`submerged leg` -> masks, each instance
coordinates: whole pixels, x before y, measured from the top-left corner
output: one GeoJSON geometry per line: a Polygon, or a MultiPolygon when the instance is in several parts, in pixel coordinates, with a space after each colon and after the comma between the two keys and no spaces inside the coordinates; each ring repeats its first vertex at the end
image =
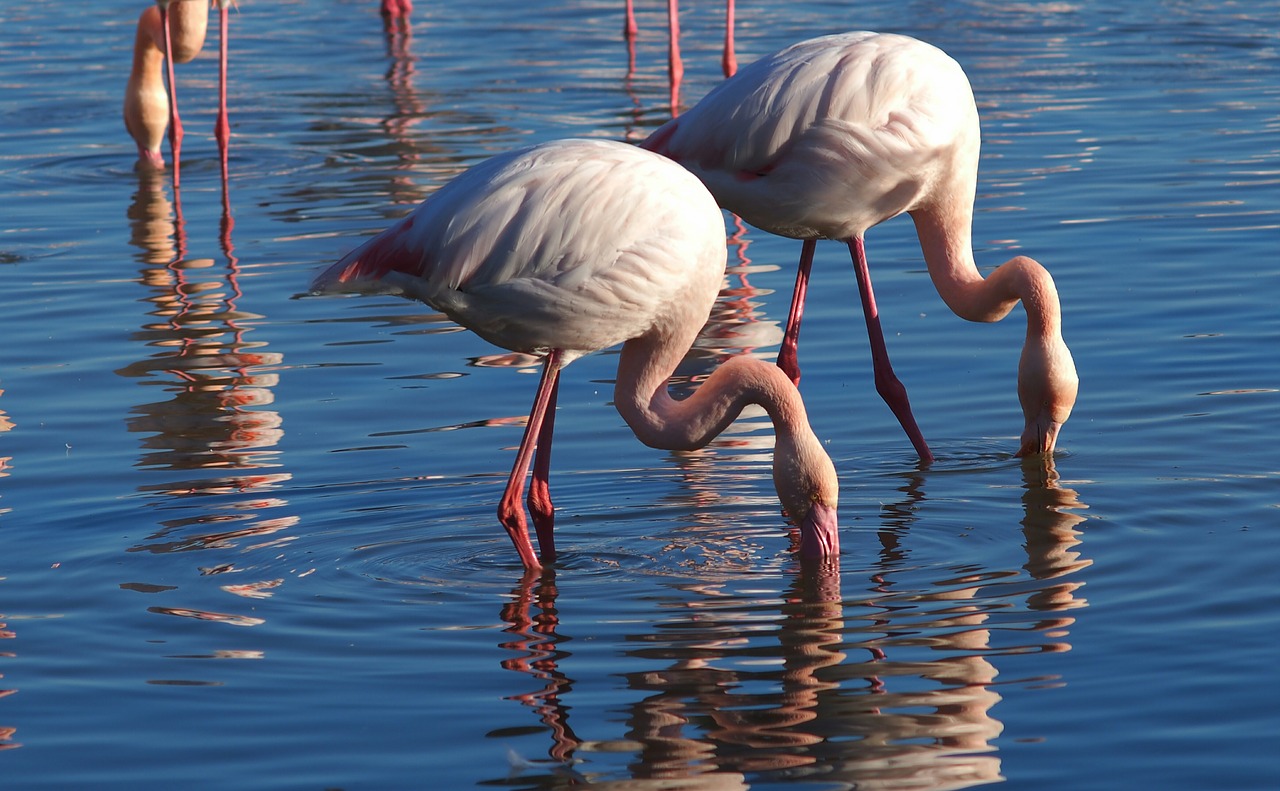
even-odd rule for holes
{"type": "Polygon", "coordinates": [[[872,287],[862,237],[858,236],[848,241],[852,256],[871,348],[876,389],[901,424],[920,457],[926,463],[933,461],[933,457],[913,416],[905,388],[894,373],[889,359],[872,287]]]}
{"type": "Polygon", "coordinates": [[[783,340],[777,358],[777,366],[798,386],[800,379],[800,372],[798,364],[798,339],[807,291],[807,287],[817,240],[803,240],[802,250],[793,296],[783,340]]]}
{"type": "Polygon", "coordinates": [[[541,564],[535,554],[529,538],[527,524],[520,495],[527,477],[532,456],[555,384],[558,379],[560,354],[559,350],[552,350],[545,359],[543,372],[523,437],[505,490],[498,507],[498,518],[508,533],[526,569],[533,571],[541,568],[541,564]]]}
{"type": "Polygon", "coordinates": [[[549,490],[549,475],[556,406],[558,396],[559,374],[557,370],[554,380],[542,425],[537,437],[533,466],[533,475],[528,494],[527,504],[536,530],[542,560],[547,563],[554,562],[556,556],[553,533],[554,525],[554,509],[549,490]]]}

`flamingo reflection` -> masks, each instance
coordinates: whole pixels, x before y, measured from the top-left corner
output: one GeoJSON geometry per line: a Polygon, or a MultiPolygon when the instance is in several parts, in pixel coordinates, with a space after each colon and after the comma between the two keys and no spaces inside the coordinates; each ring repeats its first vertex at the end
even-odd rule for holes
{"type": "MultiPolygon", "coordinates": [[[[16,727],[0,726],[0,751],[22,746],[13,740],[16,731],[16,727]]],[[[0,410],[0,433],[9,432],[15,425],[2,408],[0,410]]],[[[8,629],[0,612],[0,640],[13,639],[17,636],[12,630],[8,629]]],[[[0,478],[7,477],[9,473],[12,457],[0,457],[0,478]]],[[[7,697],[17,690],[0,688],[0,699],[7,697]]],[[[14,654],[0,649],[0,658],[13,658],[14,654]]],[[[9,509],[0,507],[0,514],[8,513],[9,509]]],[[[4,395],[4,390],[0,388],[0,396],[4,395]]],[[[3,673],[0,673],[0,679],[4,679],[3,673]]]]}
{"type": "MultiPolygon", "coordinates": [[[[16,732],[16,727],[0,725],[0,751],[21,747],[20,743],[13,740],[16,732]]],[[[6,628],[6,623],[2,620],[4,616],[0,613],[0,640],[13,639],[17,636],[12,630],[6,628]]],[[[13,689],[0,688],[0,700],[13,694],[17,690],[13,689]]],[[[11,652],[0,650],[0,658],[12,658],[16,655],[11,652]]],[[[4,677],[0,672],[0,680],[4,677]]]]}
{"type": "MultiPolygon", "coordinates": [[[[1079,553],[1082,502],[1075,491],[1061,484],[1050,458],[1024,464],[1023,530],[1027,560],[1021,568],[963,568],[949,578],[926,583],[900,581],[911,569],[909,535],[894,533],[901,543],[871,568],[862,593],[845,598],[835,561],[802,567],[780,598],[734,596],[714,576],[680,585],[680,600],[663,602],[660,620],[623,639],[629,666],[643,665],[622,675],[628,690],[642,695],[626,707],[625,732],[614,738],[594,738],[569,726],[570,695],[585,685],[572,672],[573,638],[564,631],[553,572],[525,577],[502,609],[504,667],[533,680],[535,689],[510,696],[535,711],[551,742],[543,761],[522,762],[517,769],[540,787],[590,786],[637,790],[663,783],[683,789],[737,789],[761,782],[817,778],[833,788],[941,790],[975,786],[1003,779],[994,741],[1005,727],[993,714],[1002,698],[995,685],[1001,655],[1068,650],[1065,611],[1086,606],[1074,593],[1082,582],[1072,577],[1090,565],[1079,553]],[[604,749],[631,754],[625,780],[591,772],[591,755],[604,749]],[[1023,601],[1023,623],[1008,616],[1015,601],[1023,601]]],[[[490,734],[502,738],[525,730],[505,727],[490,734]]]]}
{"type": "MultiPolygon", "coordinates": [[[[181,478],[148,482],[138,488],[145,495],[173,499],[196,495],[224,495],[216,500],[203,500],[209,509],[162,521],[158,529],[128,551],[166,553],[200,550],[250,550],[287,544],[298,517],[274,514],[288,502],[269,494],[292,476],[279,468],[277,445],[283,435],[281,415],[271,408],[283,355],[267,350],[265,342],[251,338],[253,320],[262,318],[240,308],[242,267],[235,253],[224,180],[224,211],[218,239],[225,262],[188,256],[189,241],[176,188],[171,201],[161,172],[140,170],[138,190],[129,211],[132,243],[139,248],[139,282],[147,289],[148,316],[133,337],[152,353],[115,371],[148,387],[160,386],[166,397],[136,405],[126,422],[130,431],[144,434],[138,466],[153,471],[178,471],[181,478]]],[[[259,618],[179,607],[151,607],[150,612],[246,626],[257,625],[259,618]]],[[[221,589],[240,598],[264,598],[282,582],[278,579],[244,581],[238,578],[221,589]]],[[[203,577],[243,570],[225,562],[200,568],[203,577]]],[[[170,589],[129,582],[130,590],[153,593],[170,589]]]]}
{"type": "Polygon", "coordinates": [[[130,213],[133,241],[142,248],[143,267],[138,278],[149,290],[150,318],[133,338],[158,351],[148,357],[116,370],[121,376],[141,378],[148,385],[162,384],[170,393],[169,399],[136,406],[129,430],[153,434],[142,443],[152,451],[141,459],[142,466],[172,469],[258,469],[271,466],[272,450],[282,435],[280,414],[267,408],[273,401],[282,354],[266,351],[264,342],[248,340],[246,321],[262,318],[239,309],[241,270],[228,236],[222,238],[228,262],[222,272],[213,260],[185,256],[186,240],[179,203],[170,203],[156,174],[142,172],[130,213]]]}
{"type": "MultiPolygon", "coordinates": [[[[13,429],[16,426],[3,409],[0,409],[0,434],[5,433],[13,429]]],[[[10,473],[12,458],[11,456],[0,456],[0,478],[7,477],[10,473]]],[[[9,509],[0,506],[0,514],[7,513],[9,509]]],[[[0,389],[0,397],[5,393],[4,389],[0,389]]]]}

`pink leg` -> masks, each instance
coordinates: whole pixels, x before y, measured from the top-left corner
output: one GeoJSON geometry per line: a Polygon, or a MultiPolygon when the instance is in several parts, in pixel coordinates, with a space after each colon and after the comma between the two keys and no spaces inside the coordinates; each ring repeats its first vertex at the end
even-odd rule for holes
{"type": "Polygon", "coordinates": [[[875,383],[877,390],[901,424],[920,457],[926,463],[932,462],[934,458],[925,441],[911,411],[906,390],[894,373],[889,359],[870,279],[863,240],[860,236],[848,240],[852,256],[871,348],[875,383]]]}
{"type": "Polygon", "coordinates": [[[679,93],[684,71],[679,46],[680,33],[678,15],[678,0],[668,0],[669,32],[669,72],[671,91],[671,110],[673,117],[678,114],[679,93]]]}
{"type": "Polygon", "coordinates": [[[810,273],[817,240],[803,240],[802,251],[793,296],[783,341],[777,359],[777,366],[798,386],[800,378],[800,372],[798,364],[798,339],[810,273]]]}
{"type": "Polygon", "coordinates": [[[722,58],[722,69],[726,78],[733,76],[736,72],[738,66],[734,50],[735,4],[734,0],[726,0],[726,24],[724,50],[722,58]]]}
{"type": "Polygon", "coordinates": [[[538,538],[538,544],[543,562],[553,563],[556,557],[553,534],[554,524],[554,509],[549,490],[549,475],[556,406],[558,397],[559,375],[557,371],[552,387],[544,419],[538,435],[533,465],[533,474],[527,501],[538,538]]]}
{"type": "Polygon", "coordinates": [[[172,51],[172,40],[169,22],[169,0],[160,0],[159,5],[164,39],[166,70],[170,102],[170,123],[169,134],[173,163],[173,178],[175,190],[179,185],[180,177],[180,151],[184,132],[179,115],[176,94],[176,87],[172,51]]]}
{"type": "Polygon", "coordinates": [[[409,17],[413,9],[412,0],[382,0],[381,5],[381,15],[392,18],[409,17]]]}
{"type": "Polygon", "coordinates": [[[227,106],[227,79],[228,45],[229,32],[228,27],[228,6],[231,0],[219,0],[220,28],[220,61],[219,84],[219,111],[215,127],[215,136],[219,147],[223,180],[225,185],[228,169],[229,125],[227,106]]]}
{"type": "Polygon", "coordinates": [[[523,489],[538,436],[558,377],[560,355],[559,351],[553,350],[544,360],[544,370],[516,459],[498,509],[498,518],[508,533],[519,554],[526,569],[532,571],[540,569],[541,565],[533,550],[528,534],[527,524],[520,496],[523,489]]]}
{"type": "Polygon", "coordinates": [[[635,39],[638,34],[638,27],[635,19],[633,7],[633,0],[626,0],[625,5],[625,17],[623,33],[625,39],[631,41],[635,39]]]}

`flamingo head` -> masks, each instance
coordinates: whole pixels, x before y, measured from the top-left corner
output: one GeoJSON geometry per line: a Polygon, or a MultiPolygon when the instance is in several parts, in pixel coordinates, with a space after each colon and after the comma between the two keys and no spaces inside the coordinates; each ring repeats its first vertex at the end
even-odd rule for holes
{"type": "Polygon", "coordinates": [[[1072,356],[1060,334],[1051,337],[1029,338],[1024,347],[1019,367],[1018,394],[1026,422],[1017,456],[1024,456],[1041,453],[1053,454],[1060,429],[1072,411],[1078,392],[1078,377],[1072,356]]]}
{"type": "Polygon", "coordinates": [[[801,431],[792,434],[780,432],[775,446],[773,475],[776,491],[789,518],[800,528],[799,552],[803,559],[836,556],[839,552],[839,538],[837,512],[838,496],[838,479],[833,462],[806,423],[801,431]]]}
{"type": "Polygon", "coordinates": [[[138,155],[137,168],[141,170],[165,170],[165,162],[162,153],[158,150],[152,150],[140,143],[138,145],[138,155]]]}

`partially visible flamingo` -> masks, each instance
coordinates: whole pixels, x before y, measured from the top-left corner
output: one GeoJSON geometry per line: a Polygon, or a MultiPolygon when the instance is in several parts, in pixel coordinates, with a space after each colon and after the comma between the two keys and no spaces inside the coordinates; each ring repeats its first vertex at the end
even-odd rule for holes
{"type": "MultiPolygon", "coordinates": [[[[140,164],[150,167],[164,168],[161,146],[167,125],[172,155],[175,186],[180,180],[180,162],[181,146],[185,133],[178,109],[173,64],[189,62],[202,50],[207,30],[209,7],[215,4],[219,11],[220,40],[219,51],[219,108],[214,130],[225,177],[230,133],[227,106],[228,9],[236,0],[156,0],[156,5],[145,8],[139,19],[136,33],[132,69],[126,88],[124,114],[126,128],[137,144],[140,164]]],[[[413,8],[412,0],[381,0],[380,11],[389,20],[407,19],[413,8]]]]}
{"type": "Polygon", "coordinates": [[[622,343],[614,395],[616,408],[641,442],[658,449],[689,450],[704,447],[729,426],[747,404],[761,404],[771,417],[777,434],[773,474],[778,497],[800,531],[799,550],[804,557],[838,553],[837,506],[838,484],[832,462],[810,428],[798,390],[776,366],[745,355],[727,360],[687,399],[676,401],[667,390],[668,379],[706,321],[725,274],[726,248],[722,214],[707,191],[693,176],[667,159],[623,143],[599,140],[564,140],[504,154],[477,165],[434,193],[414,212],[342,258],[314,281],[313,292],[375,288],[419,299],[498,346],[544,357],[543,373],[520,447],[497,512],[528,571],[554,560],[553,511],[547,480],[560,369],[582,355],[622,343]],[[527,502],[537,531],[542,560],[533,551],[520,498],[532,457],[534,471],[527,502]]]}
{"type": "Polygon", "coordinates": [[[694,107],[655,131],[641,146],[667,155],[699,176],[723,207],[764,230],[804,241],[794,296],[778,364],[798,383],[796,344],[816,239],[843,239],[851,249],[871,345],[876,385],[925,462],[933,458],[911,412],[906,391],[891,369],[870,280],[863,240],[866,229],[904,212],[912,216],[932,281],[950,310],[970,321],[998,322],[1021,300],[1029,320],[1018,372],[1018,392],[1025,421],[1018,454],[1051,453],[1075,402],[1079,383],[1072,357],[1062,337],[1060,304],[1052,278],[1042,265],[1025,256],[1014,257],[984,279],[974,263],[971,234],[979,155],[979,118],[969,82],[960,66],[940,49],[902,35],[855,32],[806,40],[754,62],[715,88],[694,107]]]}
{"type": "MultiPolygon", "coordinates": [[[[668,48],[672,111],[675,112],[678,101],[679,89],[684,73],[679,44],[680,37],[678,0],[667,0],[669,43],[668,48]]],[[[735,0],[726,0],[726,18],[724,47],[722,57],[722,70],[726,77],[732,76],[737,70],[734,40],[735,14],[735,0]]],[[[625,0],[625,20],[623,32],[624,37],[629,43],[633,43],[638,34],[638,27],[634,15],[633,0],[625,0]]]]}
{"type": "Polygon", "coordinates": [[[172,154],[175,186],[180,182],[181,146],[185,133],[179,113],[175,88],[174,63],[187,63],[202,50],[207,30],[209,6],[214,3],[218,4],[220,20],[219,110],[215,128],[224,174],[226,169],[229,126],[226,103],[228,8],[232,0],[157,0],[157,5],[146,8],[140,16],[136,32],[132,70],[126,88],[123,113],[126,128],[137,144],[141,165],[164,168],[161,146],[167,126],[172,154]]]}

